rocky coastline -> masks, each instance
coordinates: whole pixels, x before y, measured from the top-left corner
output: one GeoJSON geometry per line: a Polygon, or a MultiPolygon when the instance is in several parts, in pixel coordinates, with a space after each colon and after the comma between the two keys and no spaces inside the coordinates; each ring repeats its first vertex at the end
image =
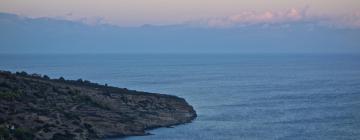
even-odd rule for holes
{"type": "Polygon", "coordinates": [[[52,79],[45,75],[33,74],[28,74],[25,72],[19,72],[13,73],[6,71],[0,71],[0,139],[28,140],[35,139],[52,139],[56,140],[87,139],[100,139],[114,137],[121,137],[141,135],[147,135],[146,130],[161,127],[167,127],[190,122],[197,117],[195,110],[182,98],[170,95],[143,92],[121,88],[98,84],[85,80],[67,80],[61,77],[56,79],[52,79]]]}

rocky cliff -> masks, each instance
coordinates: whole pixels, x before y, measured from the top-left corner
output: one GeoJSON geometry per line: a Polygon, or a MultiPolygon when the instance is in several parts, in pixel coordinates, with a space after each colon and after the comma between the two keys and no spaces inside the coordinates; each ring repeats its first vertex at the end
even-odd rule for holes
{"type": "Polygon", "coordinates": [[[11,73],[4,71],[0,71],[0,139],[78,139],[98,139],[112,137],[117,137],[139,135],[146,135],[145,130],[153,128],[170,126],[189,122],[195,118],[196,114],[193,108],[183,99],[175,96],[151,93],[142,92],[92,83],[85,80],[66,80],[63,78],[55,79],[51,79],[47,76],[35,74],[30,75],[24,72],[11,73]]]}

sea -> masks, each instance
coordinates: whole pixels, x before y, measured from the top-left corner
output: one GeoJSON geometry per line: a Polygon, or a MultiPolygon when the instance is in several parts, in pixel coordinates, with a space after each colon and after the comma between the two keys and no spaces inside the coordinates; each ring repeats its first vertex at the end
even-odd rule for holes
{"type": "Polygon", "coordinates": [[[126,137],[125,140],[360,140],[360,54],[355,54],[0,54],[0,69],[11,71],[25,71],[29,73],[45,74],[53,78],[65,77],[67,79],[84,79],[103,84],[142,91],[175,95],[186,99],[196,110],[198,116],[193,122],[168,128],[149,130],[152,135],[126,137]]]}

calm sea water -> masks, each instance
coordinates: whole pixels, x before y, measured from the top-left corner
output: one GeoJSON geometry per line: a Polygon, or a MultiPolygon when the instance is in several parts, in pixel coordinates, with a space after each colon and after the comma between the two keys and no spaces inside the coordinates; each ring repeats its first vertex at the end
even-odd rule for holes
{"type": "Polygon", "coordinates": [[[268,55],[215,54],[209,55],[179,55],[152,54],[143,55],[117,54],[103,55],[0,55],[0,69],[15,71],[24,70],[33,73],[47,74],[53,78],[63,76],[70,79],[76,79],[81,78],[111,85],[133,89],[181,96],[194,106],[198,114],[198,118],[192,123],[171,128],[162,128],[149,131],[155,135],[126,138],[130,140],[144,139],[149,140],[157,140],[161,139],[174,140],[222,139],[227,140],[233,140],[244,139],[249,140],[280,139],[310,139],[317,140],[322,139],[326,140],[335,139],[360,139],[360,55],[292,55],[288,54],[268,55]]]}

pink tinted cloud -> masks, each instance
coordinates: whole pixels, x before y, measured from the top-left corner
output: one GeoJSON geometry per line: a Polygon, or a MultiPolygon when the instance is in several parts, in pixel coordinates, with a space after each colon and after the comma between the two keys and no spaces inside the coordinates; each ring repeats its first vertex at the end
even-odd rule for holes
{"type": "Polygon", "coordinates": [[[338,17],[339,18],[334,18],[333,21],[333,26],[335,26],[345,28],[360,28],[360,11],[356,12],[355,12],[351,14],[338,17]]]}
{"type": "Polygon", "coordinates": [[[212,18],[205,20],[205,24],[210,27],[230,27],[240,25],[247,25],[265,23],[274,23],[291,22],[300,21],[305,19],[306,17],[306,10],[299,10],[295,8],[291,8],[291,9],[284,11],[267,11],[263,12],[249,11],[245,11],[235,15],[233,15],[226,17],[216,18],[212,18]]]}
{"type": "Polygon", "coordinates": [[[201,20],[190,22],[190,24],[197,26],[209,27],[216,28],[222,28],[241,27],[250,25],[261,24],[281,24],[298,23],[302,22],[314,25],[333,27],[340,28],[360,28],[360,12],[354,12],[353,14],[343,15],[342,16],[312,15],[307,14],[308,7],[300,9],[296,8],[291,8],[287,10],[283,11],[263,11],[265,12],[247,11],[241,12],[237,14],[225,17],[209,18],[210,19],[201,20]]]}

